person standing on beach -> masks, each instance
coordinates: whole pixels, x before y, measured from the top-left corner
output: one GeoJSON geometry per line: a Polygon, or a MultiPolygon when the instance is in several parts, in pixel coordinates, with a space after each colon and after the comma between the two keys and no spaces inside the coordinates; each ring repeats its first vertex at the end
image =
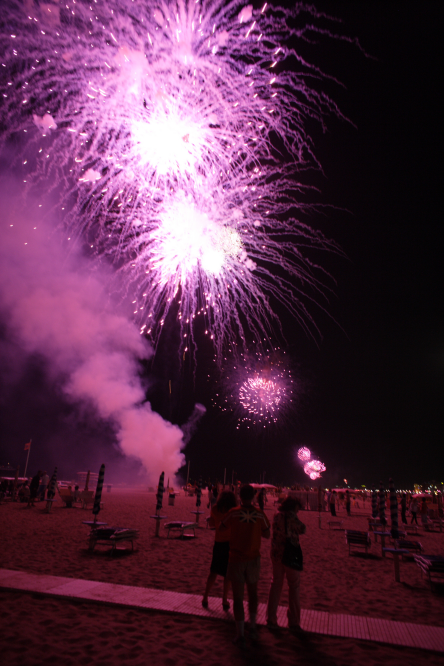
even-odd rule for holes
{"type": "Polygon", "coordinates": [[[35,506],[35,502],[37,495],[40,483],[40,479],[42,475],[42,471],[40,469],[37,474],[32,478],[30,485],[30,494],[27,506],[35,506]]]}
{"type": "Polygon", "coordinates": [[[269,593],[267,609],[267,626],[271,629],[278,628],[277,611],[285,576],[287,580],[289,589],[288,595],[289,599],[287,612],[288,624],[290,631],[299,634],[303,633],[300,626],[300,599],[299,595],[300,581],[300,571],[287,566],[282,563],[286,539],[290,538],[293,546],[299,546],[299,534],[305,534],[306,526],[298,519],[297,514],[301,506],[298,499],[289,496],[281,504],[273,519],[273,526],[271,548],[271,558],[273,569],[273,577],[269,593]]]}
{"type": "Polygon", "coordinates": [[[227,571],[229,556],[229,531],[225,529],[220,529],[221,522],[231,508],[236,507],[236,498],[233,492],[229,491],[223,491],[212,508],[209,524],[210,527],[215,527],[215,542],[213,548],[212,560],[204,594],[202,601],[202,606],[208,609],[208,596],[212,587],[214,584],[218,575],[224,577],[222,606],[224,611],[228,611],[230,607],[228,600],[229,581],[227,577],[227,571]]]}
{"type": "Polygon", "coordinates": [[[420,511],[421,517],[421,522],[423,527],[424,527],[428,526],[429,522],[428,513],[428,509],[427,502],[425,497],[423,497],[421,503],[420,511]]]}
{"type": "Polygon", "coordinates": [[[264,512],[252,505],[256,490],[248,484],[241,487],[240,492],[241,505],[230,510],[221,523],[221,529],[230,529],[229,550],[229,559],[227,576],[232,585],[233,599],[233,609],[236,626],[236,635],[232,643],[241,647],[245,647],[244,626],[245,621],[243,601],[245,584],[247,586],[250,626],[250,634],[253,639],[257,639],[256,621],[258,602],[258,583],[260,572],[260,556],[261,538],[270,538],[270,524],[264,512]]]}
{"type": "Polygon", "coordinates": [[[406,494],[404,493],[403,492],[401,499],[401,519],[403,524],[407,524],[406,512],[407,506],[406,494]]]}
{"type": "Polygon", "coordinates": [[[413,524],[414,521],[417,526],[417,520],[418,502],[416,498],[412,498],[409,509],[410,509],[411,517],[411,523],[409,524],[413,524]]]}
{"type": "Polygon", "coordinates": [[[49,481],[49,477],[46,471],[44,471],[42,476],[40,480],[40,484],[38,492],[38,495],[41,501],[44,501],[47,488],[49,481]]]}
{"type": "Polygon", "coordinates": [[[257,499],[259,507],[262,511],[264,511],[265,495],[265,489],[263,488],[261,488],[258,494],[257,499]]]}
{"type": "Polygon", "coordinates": [[[347,490],[345,494],[345,502],[347,515],[350,516],[351,514],[351,500],[349,491],[347,490]]]}
{"type": "Polygon", "coordinates": [[[336,492],[334,491],[332,491],[330,495],[330,511],[332,516],[336,516],[336,509],[335,505],[336,497],[336,492]]]}

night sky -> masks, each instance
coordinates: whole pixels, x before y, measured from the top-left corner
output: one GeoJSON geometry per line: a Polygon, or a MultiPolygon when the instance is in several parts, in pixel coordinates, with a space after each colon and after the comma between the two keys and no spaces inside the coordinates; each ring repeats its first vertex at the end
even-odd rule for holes
{"type": "MultiPolygon", "coordinates": [[[[344,89],[332,84],[327,90],[354,125],[331,118],[325,135],[314,126],[315,151],[325,174],[313,174],[313,184],[321,189],[317,202],[329,205],[306,220],[340,245],[346,256],[322,255],[322,264],[338,282],[324,313],[314,306],[310,308],[323,336],[312,341],[284,311],[279,310],[287,343],[286,351],[302,384],[301,395],[295,411],[275,430],[237,430],[234,418],[213,406],[215,369],[211,349],[202,344],[195,374],[189,364],[178,366],[173,326],[166,332],[153,363],[147,363],[148,398],[163,417],[180,424],[187,420],[196,401],[208,408],[185,452],[192,476],[223,480],[224,471],[245,481],[259,481],[262,474],[269,483],[306,483],[308,479],[293,458],[297,447],[308,445],[327,466],[323,485],[370,486],[393,475],[397,487],[412,487],[413,483],[444,482],[442,446],[443,371],[444,367],[442,305],[442,48],[443,4],[436,2],[371,2],[316,2],[316,7],[343,20],[336,32],[358,38],[368,58],[355,46],[331,40],[329,51],[316,52],[316,63],[343,83],[344,89]]],[[[9,377],[0,394],[1,463],[24,466],[23,444],[32,437],[37,446],[29,468],[59,466],[67,479],[82,466],[93,469],[106,460],[113,480],[121,478],[120,468],[130,469],[113,445],[111,427],[65,401],[47,377],[42,359],[32,358],[15,383],[9,377]],[[54,440],[67,442],[62,462],[53,444],[54,440]]],[[[2,358],[6,359],[12,344],[5,326],[0,329],[2,358]]]]}

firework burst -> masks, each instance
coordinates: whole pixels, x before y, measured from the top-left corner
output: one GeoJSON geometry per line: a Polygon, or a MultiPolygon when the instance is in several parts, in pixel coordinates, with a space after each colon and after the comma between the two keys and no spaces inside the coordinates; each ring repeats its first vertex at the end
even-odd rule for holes
{"type": "Polygon", "coordinates": [[[314,480],[321,477],[322,472],[326,471],[326,467],[321,461],[317,460],[311,460],[304,465],[304,471],[310,478],[310,479],[314,480]]]}
{"type": "Polygon", "coordinates": [[[298,451],[298,457],[300,460],[305,462],[310,460],[311,456],[311,452],[309,448],[307,447],[300,447],[298,451]]]}
{"type": "MultiPolygon", "coordinates": [[[[141,330],[156,343],[171,305],[177,302],[183,352],[194,342],[194,318],[202,317],[220,360],[224,345],[236,336],[245,342],[247,332],[269,341],[276,319],[272,303],[280,300],[311,333],[316,328],[303,300],[322,301],[326,275],[310,258],[306,248],[336,249],[334,244],[300,221],[301,171],[318,166],[306,128],[308,117],[323,123],[328,114],[341,115],[334,103],[310,82],[325,76],[300,56],[294,47],[317,32],[314,22],[320,17],[312,7],[297,6],[292,11],[265,5],[257,10],[236,0],[203,2],[186,1],[150,3],[119,0],[72,0],[43,4],[27,0],[24,5],[12,0],[3,13],[0,53],[8,84],[3,95],[1,148],[14,149],[27,194],[46,189],[57,202],[48,214],[56,211],[71,243],[81,240],[97,258],[114,262],[118,281],[123,278],[124,292],[133,294],[134,318],[141,330]]],[[[317,36],[329,36],[324,28],[317,36]]]]}
{"type": "Polygon", "coordinates": [[[276,351],[265,354],[259,351],[255,353],[245,354],[241,353],[237,359],[226,365],[222,370],[219,392],[216,396],[214,404],[223,410],[232,412],[237,420],[237,428],[243,425],[248,428],[265,428],[271,425],[282,424],[287,420],[296,408],[299,396],[300,388],[294,376],[285,352],[276,351]]]}

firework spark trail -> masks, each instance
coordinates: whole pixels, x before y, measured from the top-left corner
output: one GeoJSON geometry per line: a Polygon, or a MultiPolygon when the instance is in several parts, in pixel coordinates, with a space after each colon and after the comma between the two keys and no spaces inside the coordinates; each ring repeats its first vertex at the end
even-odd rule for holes
{"type": "Polygon", "coordinates": [[[328,114],[342,115],[333,102],[310,83],[325,76],[295,51],[293,42],[328,33],[313,26],[311,20],[325,18],[310,7],[297,6],[291,11],[269,6],[256,10],[240,1],[150,3],[118,0],[86,2],[82,0],[37,5],[28,0],[9,4],[0,27],[2,72],[8,76],[0,119],[2,128],[0,148],[17,150],[28,192],[51,188],[59,199],[58,210],[71,240],[81,237],[98,257],[111,257],[135,295],[134,317],[143,332],[156,342],[172,303],[178,301],[183,351],[194,339],[194,318],[201,315],[220,359],[224,345],[238,335],[244,341],[248,332],[268,340],[276,319],[269,299],[278,299],[310,332],[316,327],[303,302],[326,294],[324,272],[306,256],[306,248],[336,249],[334,244],[296,218],[305,207],[297,201],[304,187],[296,174],[318,165],[306,127],[308,117],[322,124],[328,114]]]}

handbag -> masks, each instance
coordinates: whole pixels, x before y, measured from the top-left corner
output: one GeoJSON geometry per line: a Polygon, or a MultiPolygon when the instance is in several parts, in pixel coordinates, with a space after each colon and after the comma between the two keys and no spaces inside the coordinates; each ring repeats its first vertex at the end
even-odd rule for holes
{"type": "Polygon", "coordinates": [[[300,545],[294,546],[290,539],[287,535],[287,517],[284,513],[285,519],[285,530],[286,538],[284,547],[284,551],[282,557],[282,564],[288,567],[298,571],[303,571],[303,555],[302,550],[300,545]]]}

